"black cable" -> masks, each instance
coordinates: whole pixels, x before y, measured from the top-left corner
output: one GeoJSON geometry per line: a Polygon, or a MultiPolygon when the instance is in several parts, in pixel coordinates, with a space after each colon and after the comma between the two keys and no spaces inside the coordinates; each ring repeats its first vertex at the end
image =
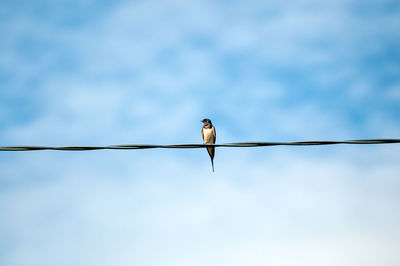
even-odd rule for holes
{"type": "Polygon", "coordinates": [[[366,139],[364,140],[356,140],[334,141],[307,141],[285,142],[241,142],[237,143],[215,144],[183,144],[161,145],[134,144],[130,145],[121,145],[99,146],[59,146],[55,147],[43,146],[0,146],[0,151],[26,151],[49,150],[74,151],[103,150],[111,150],[120,149],[124,150],[141,149],[168,148],[182,149],[183,148],[202,148],[214,146],[215,147],[252,147],[275,146],[304,146],[323,145],[346,144],[387,144],[400,143],[400,139],[366,139]]]}

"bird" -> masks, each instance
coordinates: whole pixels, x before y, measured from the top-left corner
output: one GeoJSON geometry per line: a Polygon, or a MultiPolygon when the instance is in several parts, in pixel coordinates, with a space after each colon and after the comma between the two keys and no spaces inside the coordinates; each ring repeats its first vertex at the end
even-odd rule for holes
{"type": "MultiPolygon", "coordinates": [[[[211,120],[206,118],[201,121],[204,124],[202,128],[202,132],[203,144],[215,144],[216,138],[216,133],[215,128],[212,124],[211,120]]],[[[214,165],[213,161],[215,154],[215,147],[206,147],[206,148],[211,159],[212,169],[213,173],[214,171],[214,165]]]]}

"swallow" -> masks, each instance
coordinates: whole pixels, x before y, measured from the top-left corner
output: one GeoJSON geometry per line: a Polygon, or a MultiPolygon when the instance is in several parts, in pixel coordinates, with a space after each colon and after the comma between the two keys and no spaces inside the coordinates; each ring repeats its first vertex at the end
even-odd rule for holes
{"type": "MultiPolygon", "coordinates": [[[[215,144],[216,138],[216,133],[215,128],[212,124],[211,120],[209,119],[204,119],[200,122],[203,122],[202,132],[203,144],[215,144]]],[[[214,166],[213,161],[215,153],[215,147],[206,147],[206,148],[211,159],[212,169],[214,173],[214,166]]]]}

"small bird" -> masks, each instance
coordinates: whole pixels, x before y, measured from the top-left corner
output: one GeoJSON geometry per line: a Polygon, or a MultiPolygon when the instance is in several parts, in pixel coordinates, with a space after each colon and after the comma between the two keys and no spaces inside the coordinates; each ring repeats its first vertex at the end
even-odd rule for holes
{"type": "MultiPolygon", "coordinates": [[[[204,142],[202,143],[207,144],[215,144],[216,138],[216,133],[215,128],[212,124],[211,120],[209,119],[204,119],[200,122],[203,122],[204,125],[202,129],[202,137],[204,142]]],[[[212,167],[213,173],[214,171],[214,166],[213,161],[215,153],[215,147],[206,147],[206,148],[211,159],[212,167]]]]}

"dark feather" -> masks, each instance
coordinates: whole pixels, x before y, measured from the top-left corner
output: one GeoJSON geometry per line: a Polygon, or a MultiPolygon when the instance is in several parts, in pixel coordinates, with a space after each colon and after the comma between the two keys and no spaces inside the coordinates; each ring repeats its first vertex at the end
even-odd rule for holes
{"type": "Polygon", "coordinates": [[[207,150],[211,160],[212,165],[212,169],[214,173],[214,166],[213,161],[215,153],[215,147],[207,147],[207,150]]]}

